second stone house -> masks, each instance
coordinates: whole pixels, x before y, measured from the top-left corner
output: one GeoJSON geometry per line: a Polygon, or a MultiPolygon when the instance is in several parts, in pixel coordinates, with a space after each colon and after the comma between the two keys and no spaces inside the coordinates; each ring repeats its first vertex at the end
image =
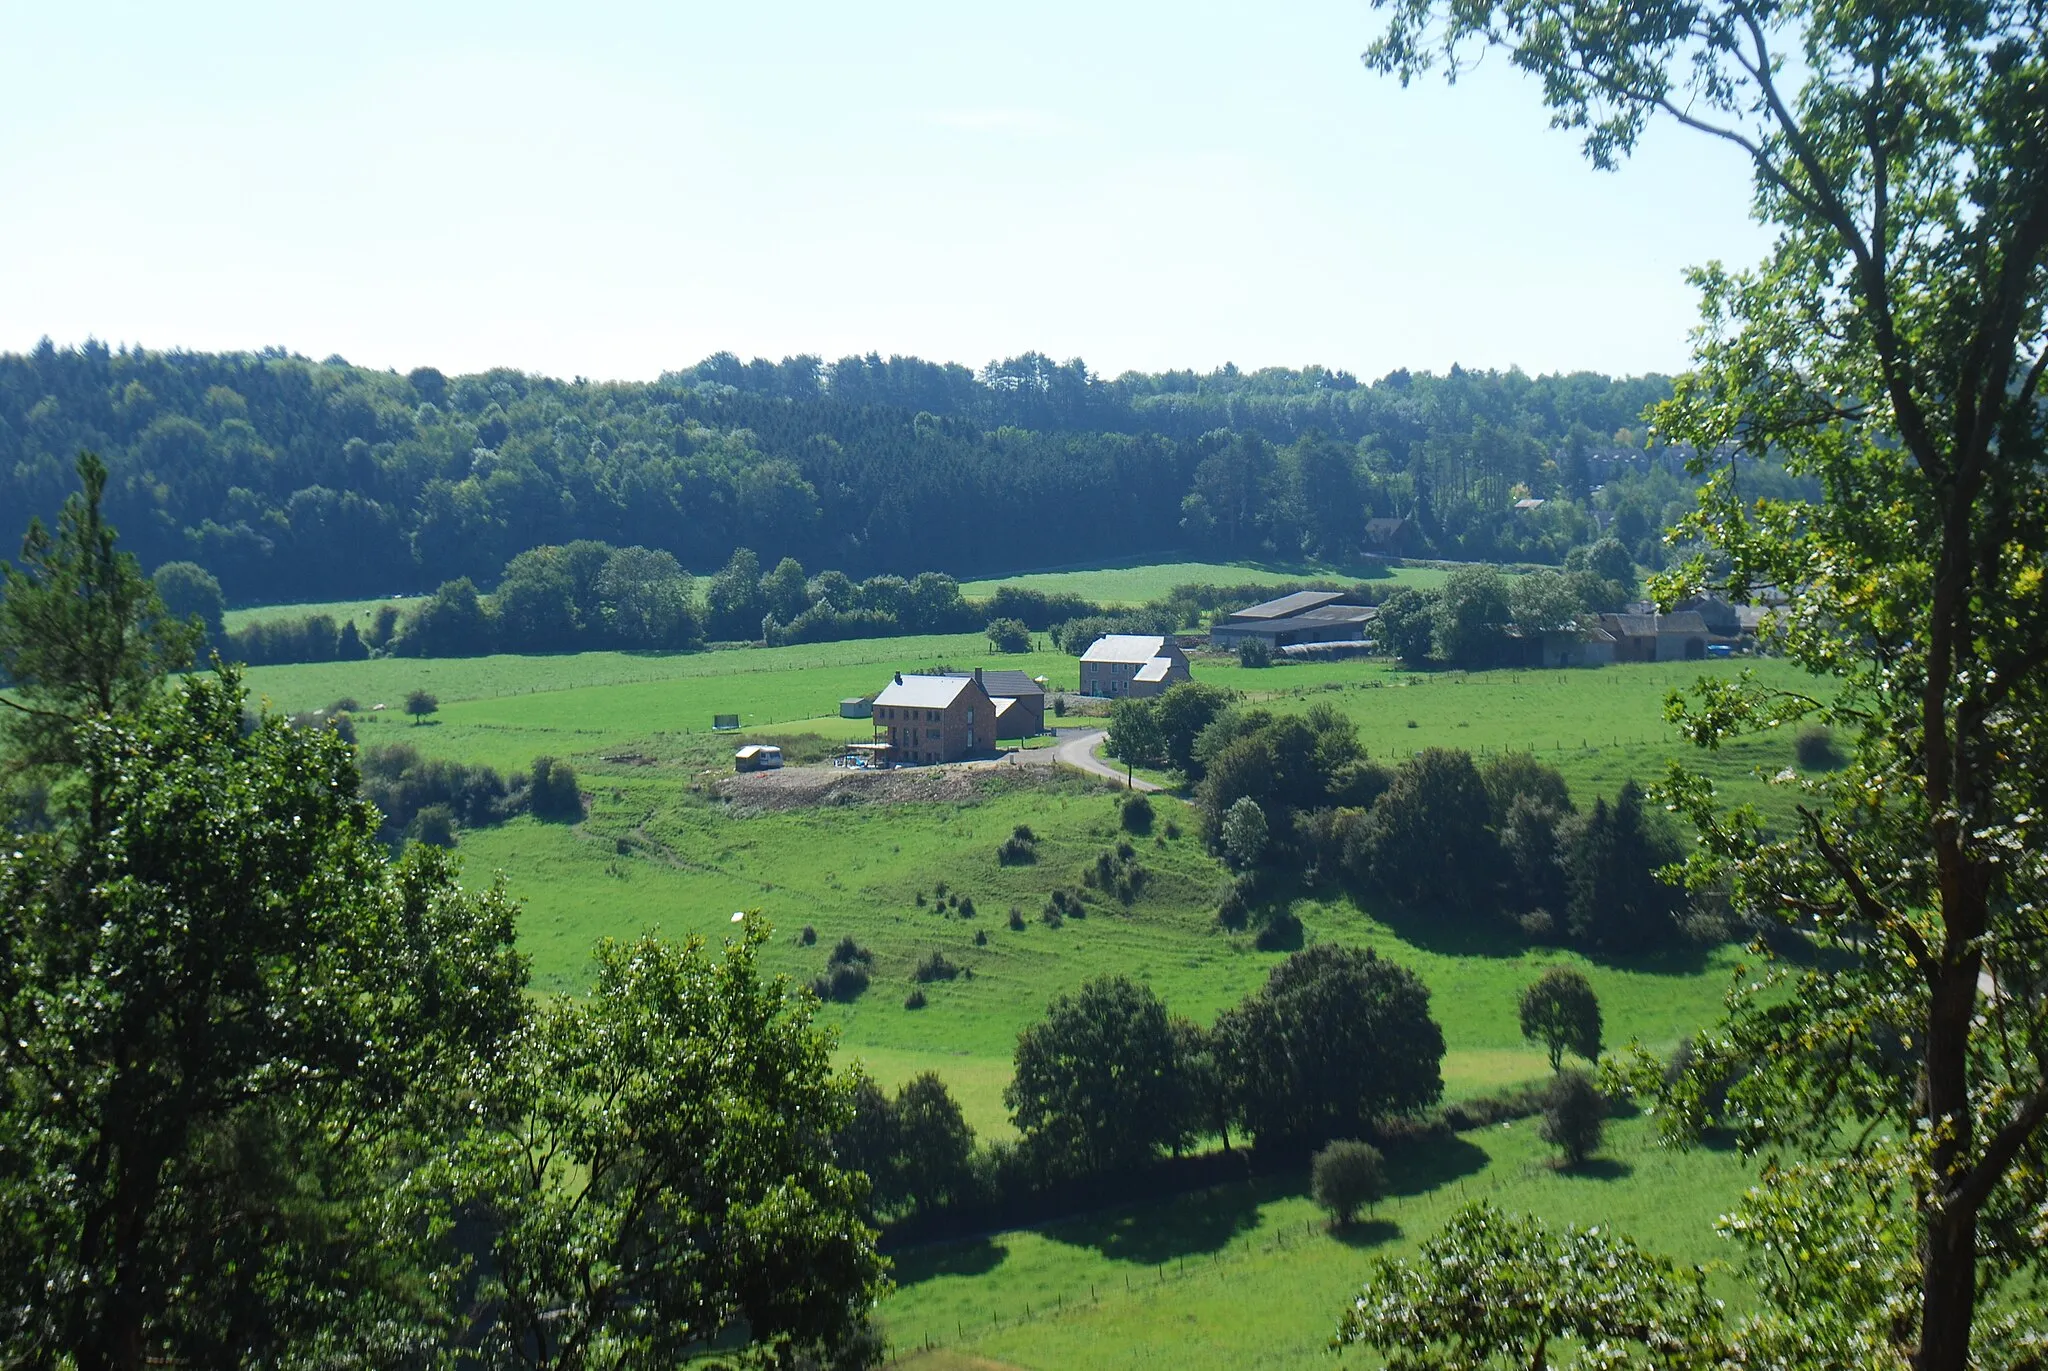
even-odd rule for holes
{"type": "Polygon", "coordinates": [[[977,672],[972,676],[898,674],[875,698],[873,712],[874,738],[891,745],[893,762],[900,764],[949,762],[994,752],[996,737],[996,710],[977,672]]]}

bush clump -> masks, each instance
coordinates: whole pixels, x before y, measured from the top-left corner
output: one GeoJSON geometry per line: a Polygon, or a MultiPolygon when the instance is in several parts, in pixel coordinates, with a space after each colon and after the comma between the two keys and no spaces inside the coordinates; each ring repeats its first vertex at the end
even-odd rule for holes
{"type": "Polygon", "coordinates": [[[933,950],[913,970],[911,979],[921,985],[940,980],[950,981],[961,975],[961,968],[947,959],[941,951],[933,950]]]}
{"type": "Polygon", "coordinates": [[[1385,1194],[1384,1158],[1377,1148],[1358,1140],[1340,1139],[1331,1142],[1314,1155],[1312,1163],[1312,1191],[1315,1202],[1329,1213],[1335,1227],[1349,1227],[1359,1208],[1377,1203],[1385,1194]]]}
{"type": "Polygon", "coordinates": [[[800,945],[807,946],[815,945],[817,938],[815,927],[807,924],[803,928],[799,936],[800,945]]]}
{"type": "Polygon", "coordinates": [[[1795,757],[1800,768],[1812,771],[1831,771],[1840,769],[1846,762],[1846,758],[1830,730],[1824,726],[1816,725],[1801,730],[1794,740],[1795,757]]]}
{"type": "Polygon", "coordinates": [[[1281,910],[1263,922],[1254,935],[1254,947],[1261,951],[1277,951],[1298,948],[1303,940],[1304,930],[1300,920],[1291,910],[1281,910]]]}
{"type": "Polygon", "coordinates": [[[1014,931],[1022,931],[1025,926],[1025,919],[1020,906],[1013,905],[1009,911],[1008,926],[1014,931]]]}
{"type": "Polygon", "coordinates": [[[1603,1139],[1608,1103],[1588,1075],[1577,1070],[1559,1073],[1550,1087],[1539,1132],[1543,1141],[1559,1149],[1568,1165],[1577,1167],[1598,1152],[1603,1139]]]}
{"type": "Polygon", "coordinates": [[[920,987],[912,990],[904,1002],[904,1009],[909,1010],[918,1010],[924,1008],[928,1003],[926,995],[920,987]]]}
{"type": "Polygon", "coordinates": [[[997,853],[999,865],[1020,865],[1035,862],[1037,858],[1036,836],[1029,826],[1020,824],[1014,829],[1012,834],[998,846],[997,853]]]}
{"type": "Polygon", "coordinates": [[[1143,835],[1150,832],[1154,821],[1154,808],[1144,794],[1130,793],[1125,796],[1120,804],[1119,817],[1121,826],[1126,832],[1143,835]]]}
{"type": "Polygon", "coordinates": [[[870,979],[869,966],[873,959],[872,952],[857,944],[851,936],[845,936],[835,945],[829,957],[825,973],[813,982],[813,990],[823,999],[839,1002],[851,1001],[867,989],[870,979]]]}

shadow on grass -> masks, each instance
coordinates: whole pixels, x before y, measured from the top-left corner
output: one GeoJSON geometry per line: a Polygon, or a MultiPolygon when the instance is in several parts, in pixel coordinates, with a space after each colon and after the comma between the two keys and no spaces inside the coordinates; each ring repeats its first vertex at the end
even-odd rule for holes
{"type": "Polygon", "coordinates": [[[1604,1181],[1622,1180],[1633,1174],[1634,1168],[1629,1162],[1608,1158],[1591,1158],[1575,1166],[1560,1166],[1556,1168],[1557,1174],[1562,1178],[1604,1181]]]}
{"type": "Polygon", "coordinates": [[[1389,1220],[1373,1218],[1329,1230],[1333,1239],[1355,1250],[1377,1247],[1401,1238],[1403,1231],[1399,1225],[1389,1220]]]}
{"type": "Polygon", "coordinates": [[[1386,1157],[1387,1187],[1389,1196],[1413,1196],[1430,1192],[1482,1171],[1491,1159],[1486,1151],[1464,1137],[1455,1135],[1445,1138],[1431,1138],[1388,1148],[1386,1157]]]}
{"type": "Polygon", "coordinates": [[[980,1276],[990,1273],[1007,1258],[1008,1250],[1003,1244],[984,1237],[970,1240],[910,1250],[894,1256],[895,1269],[893,1276],[899,1285],[907,1286],[939,1276],[980,1276]]]}
{"type": "Polygon", "coordinates": [[[1218,1251],[1258,1224],[1260,1205],[1299,1188],[1279,1176],[1226,1185],[1161,1202],[1130,1207],[1051,1225],[1043,1230],[1047,1238],[1072,1245],[1092,1247],[1105,1258],[1156,1266],[1176,1258],[1218,1251]]]}

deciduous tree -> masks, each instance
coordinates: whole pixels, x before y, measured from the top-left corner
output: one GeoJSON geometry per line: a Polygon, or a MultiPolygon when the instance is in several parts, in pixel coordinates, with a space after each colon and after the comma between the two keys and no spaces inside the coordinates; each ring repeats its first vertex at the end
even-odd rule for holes
{"type": "Polygon", "coordinates": [[[1969,1363],[1978,1302],[2016,1272],[2040,1269],[2041,1244],[2023,1237],[2048,1185],[2048,1016],[2033,989],[2048,981],[2047,875],[2038,818],[2048,811],[2048,597],[2041,592],[2048,520],[2042,380],[2048,369],[2048,129],[2041,117],[2048,26],[2031,0],[1872,9],[1830,1],[1786,10],[1734,0],[1697,4],[1384,2],[1393,19],[1367,60],[1406,79],[1441,60],[1454,70],[1490,46],[1538,76],[1557,123],[1584,131],[1587,154],[1603,167],[1632,151],[1652,119],[1669,118],[1741,153],[1753,167],[1757,211],[1776,233],[1768,260],[1752,272],[1710,265],[1694,275],[1706,302],[1695,371],[1656,417],[1662,436],[1692,445],[1707,485],[1687,533],[1717,548],[1725,575],[1698,560],[1657,591],[1667,601],[1714,578],[1739,598],[1773,587],[1791,600],[1778,642],[1836,689],[1774,696],[1739,681],[1705,685],[1681,716],[1701,743],[1815,714],[1857,740],[1854,764],[1805,801],[1797,834],[1773,838],[1750,816],[1723,813],[1705,780],[1677,778],[1673,795],[1703,831],[1699,879],[1726,882],[1744,916],[1790,924],[1846,959],[1768,977],[1698,1060],[1716,1074],[1736,1058],[1751,1068],[1735,1090],[1758,1142],[1821,1146],[1885,1120],[1908,1131],[1921,1261],[1914,1362],[1923,1371],[1959,1371],[1969,1363]],[[1818,504],[1745,491],[1745,458],[1768,455],[1824,492],[1818,504]]]}

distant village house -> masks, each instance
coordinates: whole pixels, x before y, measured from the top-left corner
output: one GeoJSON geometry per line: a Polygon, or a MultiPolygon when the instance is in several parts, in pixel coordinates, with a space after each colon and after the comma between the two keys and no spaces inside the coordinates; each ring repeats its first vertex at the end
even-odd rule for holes
{"type": "Polygon", "coordinates": [[[1097,639],[1082,656],[1080,666],[1080,694],[1111,698],[1148,698],[1163,693],[1170,685],[1191,679],[1186,655],[1173,640],[1159,636],[1137,635],[1106,635],[1097,639]]]}
{"type": "Polygon", "coordinates": [[[992,701],[995,714],[995,737],[999,740],[1017,740],[1036,736],[1045,732],[1046,693],[1042,683],[1020,670],[977,670],[973,674],[992,701]]]}
{"type": "Polygon", "coordinates": [[[993,752],[996,739],[996,709],[977,671],[971,676],[898,674],[874,699],[874,739],[889,744],[894,763],[931,763],[956,761],[993,752]]]}

